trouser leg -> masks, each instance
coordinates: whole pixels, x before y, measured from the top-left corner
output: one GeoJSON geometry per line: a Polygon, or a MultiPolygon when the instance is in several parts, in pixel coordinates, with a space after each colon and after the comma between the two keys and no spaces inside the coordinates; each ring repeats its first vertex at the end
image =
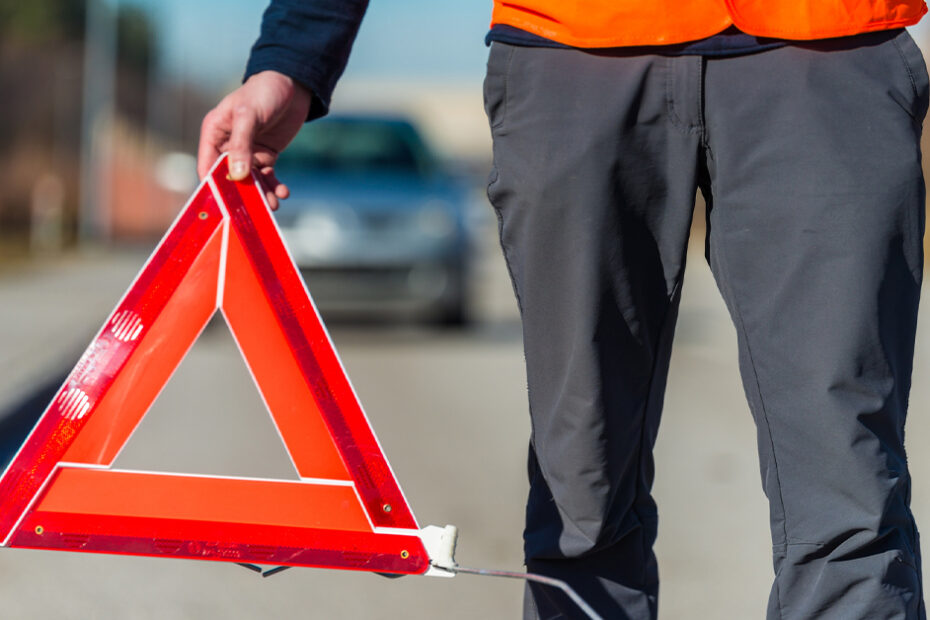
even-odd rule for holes
{"type": "Polygon", "coordinates": [[[923,618],[917,531],[909,508],[910,482],[903,444],[921,275],[924,192],[919,150],[920,125],[926,109],[927,81],[919,51],[905,33],[844,50],[836,41],[786,48],[750,56],[706,61],[705,112],[709,162],[710,262],[737,327],[744,385],[757,426],[763,484],[770,503],[775,573],[768,614],[770,618],[835,618],[840,619],[923,618]]]}
{"type": "MultiPolygon", "coordinates": [[[[652,451],[659,419],[695,191],[700,143],[700,59],[590,54],[575,51],[493,45],[486,84],[486,102],[494,138],[494,169],[488,193],[499,217],[501,241],[522,315],[532,429],[529,464],[530,488],[525,535],[526,562],[529,570],[564,578],[606,618],[655,618],[658,576],[652,547],[656,534],[656,508],[650,494],[653,477],[652,451]]],[[[559,593],[534,585],[527,590],[526,618],[576,618],[580,611],[559,593]]]]}

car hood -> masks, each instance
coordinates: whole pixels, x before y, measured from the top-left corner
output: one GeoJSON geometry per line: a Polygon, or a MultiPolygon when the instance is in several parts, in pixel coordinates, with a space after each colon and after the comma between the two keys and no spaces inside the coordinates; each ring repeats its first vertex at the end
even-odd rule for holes
{"type": "Polygon", "coordinates": [[[462,210],[464,191],[459,185],[445,177],[439,175],[424,178],[412,175],[374,175],[304,174],[295,178],[283,172],[281,180],[290,188],[291,198],[283,202],[278,214],[279,221],[288,221],[308,210],[331,210],[350,209],[361,212],[370,211],[395,211],[413,209],[424,204],[438,201],[447,204],[453,209],[462,210]]]}

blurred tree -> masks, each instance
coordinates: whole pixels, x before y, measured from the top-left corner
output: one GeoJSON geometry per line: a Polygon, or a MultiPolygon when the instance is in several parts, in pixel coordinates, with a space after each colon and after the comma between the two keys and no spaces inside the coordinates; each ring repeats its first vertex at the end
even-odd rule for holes
{"type": "Polygon", "coordinates": [[[151,22],[147,14],[138,7],[130,5],[120,5],[117,23],[117,31],[119,55],[119,61],[122,67],[130,71],[142,74],[147,72],[150,64],[154,41],[154,34],[151,22]]]}
{"type": "Polygon", "coordinates": [[[124,117],[137,126],[144,126],[146,122],[146,112],[148,80],[153,60],[155,45],[155,35],[150,17],[141,9],[132,5],[120,4],[117,20],[117,83],[116,106],[117,114],[124,117]]]}
{"type": "Polygon", "coordinates": [[[83,0],[29,0],[25,2],[21,0],[0,0],[0,39],[6,44],[20,45],[57,43],[66,40],[78,41],[83,37],[85,8],[83,0]]]}
{"type": "MultiPolygon", "coordinates": [[[[85,0],[0,0],[0,91],[5,95],[0,100],[0,235],[7,240],[12,236],[21,237],[28,231],[30,199],[36,179],[50,173],[60,178],[66,189],[66,204],[72,229],[77,199],[77,179],[80,145],[82,68],[86,5],[85,0]]],[[[139,7],[124,2],[118,5],[117,26],[118,52],[116,98],[116,115],[141,128],[146,121],[147,79],[154,48],[154,28],[145,11],[139,7]]]]}

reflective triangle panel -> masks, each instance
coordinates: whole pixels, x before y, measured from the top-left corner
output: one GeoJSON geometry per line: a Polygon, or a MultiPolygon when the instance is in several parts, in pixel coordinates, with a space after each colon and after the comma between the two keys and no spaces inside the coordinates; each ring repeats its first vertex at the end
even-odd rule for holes
{"type": "Polygon", "coordinates": [[[229,181],[226,160],[222,157],[185,207],[0,478],[0,540],[4,546],[130,554],[416,574],[426,572],[430,561],[418,535],[418,526],[381,449],[295,265],[288,254],[256,178],[238,182],[229,181]],[[300,479],[277,480],[118,470],[111,464],[216,310],[223,313],[300,479]]]}

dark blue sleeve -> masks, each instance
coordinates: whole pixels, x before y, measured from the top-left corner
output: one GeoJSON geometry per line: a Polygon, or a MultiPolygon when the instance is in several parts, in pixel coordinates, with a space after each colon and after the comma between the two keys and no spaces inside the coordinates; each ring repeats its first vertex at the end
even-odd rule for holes
{"type": "Polygon", "coordinates": [[[308,120],[325,115],[328,111],[333,90],[346,65],[351,48],[369,0],[272,0],[263,17],[260,36],[252,48],[244,79],[256,73],[267,70],[274,70],[287,75],[314,93],[308,120]]]}

